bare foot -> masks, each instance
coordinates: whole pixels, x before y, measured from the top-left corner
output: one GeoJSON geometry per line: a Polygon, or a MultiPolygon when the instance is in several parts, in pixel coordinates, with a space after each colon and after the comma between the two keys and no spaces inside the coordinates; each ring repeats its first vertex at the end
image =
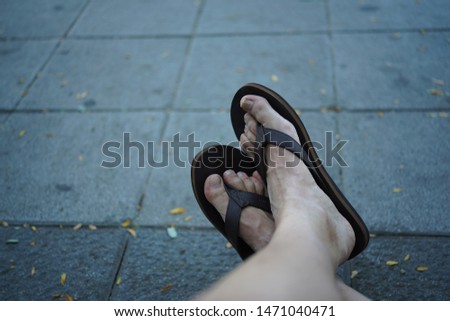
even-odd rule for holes
{"type": "MultiPolygon", "coordinates": [[[[347,259],[353,249],[355,241],[354,231],[348,221],[341,215],[327,195],[319,188],[305,164],[296,160],[296,156],[288,151],[270,144],[266,150],[266,161],[268,165],[267,178],[268,192],[277,230],[281,224],[298,224],[299,228],[298,233],[306,233],[317,239],[319,243],[325,246],[336,263],[341,264],[347,259]]],[[[246,124],[245,131],[240,138],[241,146],[249,150],[255,139],[257,122],[268,128],[275,129],[287,134],[300,143],[294,126],[275,111],[263,97],[248,95],[241,99],[241,107],[247,112],[244,118],[246,124]]]]}
{"type": "MultiPolygon", "coordinates": [[[[204,189],[206,198],[218,211],[224,220],[226,213],[229,200],[229,197],[224,187],[223,182],[237,190],[255,193],[260,195],[264,195],[265,189],[264,185],[260,176],[256,171],[250,177],[243,172],[236,173],[232,170],[229,170],[224,173],[223,178],[216,174],[209,176],[206,181],[204,189]]],[[[240,227],[240,236],[253,250],[258,251],[268,244],[273,233],[275,225],[270,213],[267,213],[260,209],[250,206],[243,209],[241,216],[240,227]]]]}

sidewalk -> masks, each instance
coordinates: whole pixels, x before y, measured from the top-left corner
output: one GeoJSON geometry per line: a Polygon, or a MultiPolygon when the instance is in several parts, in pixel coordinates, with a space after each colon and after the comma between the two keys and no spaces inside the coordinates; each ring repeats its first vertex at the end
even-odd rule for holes
{"type": "Polygon", "coordinates": [[[164,142],[173,142],[178,132],[182,141],[194,132],[196,141],[230,143],[236,140],[229,119],[228,109],[235,91],[247,82],[259,82],[281,93],[299,112],[313,139],[325,146],[325,132],[333,131],[333,145],[340,140],[349,140],[341,154],[349,167],[330,166],[329,172],[364,219],[372,234],[369,248],[338,271],[346,283],[375,300],[450,300],[450,223],[447,205],[450,191],[450,119],[450,3],[445,0],[344,0],[336,1],[202,0],[41,0],[0,0],[0,300],[185,300],[204,289],[241,262],[237,254],[203,216],[191,192],[189,167],[180,168],[172,161],[177,156],[187,162],[193,157],[185,150],[169,159],[169,167],[155,168],[145,162],[164,160],[164,142]],[[145,147],[144,168],[138,168],[138,147],[131,148],[130,167],[102,168],[101,162],[114,160],[102,154],[102,145],[113,140],[122,143],[116,150],[125,162],[123,133],[129,133],[131,142],[155,142],[153,150],[145,147]],[[178,235],[171,239],[166,230],[174,225],[178,235]],[[169,214],[171,208],[186,208],[184,214],[169,214]],[[387,260],[399,263],[389,266],[387,260]]]}

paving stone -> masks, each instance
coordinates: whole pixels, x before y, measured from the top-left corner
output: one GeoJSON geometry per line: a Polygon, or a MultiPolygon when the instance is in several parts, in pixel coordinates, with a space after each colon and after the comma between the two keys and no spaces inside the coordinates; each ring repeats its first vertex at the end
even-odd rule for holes
{"type": "Polygon", "coordinates": [[[331,16],[331,25],[334,30],[376,30],[399,29],[443,28],[450,28],[450,3],[445,0],[429,0],[425,1],[397,0],[363,0],[359,1],[351,0],[343,0],[339,1],[329,1],[331,16]]]}
{"type": "Polygon", "coordinates": [[[172,240],[164,229],[138,229],[138,237],[129,241],[119,274],[122,281],[120,285],[115,285],[111,296],[111,300],[163,300],[167,301],[176,300],[189,300],[201,291],[206,289],[227,272],[242,261],[234,250],[225,247],[226,241],[216,230],[192,229],[178,229],[178,237],[172,240]]]}
{"type": "MultiPolygon", "coordinates": [[[[207,144],[230,144],[238,146],[229,118],[229,112],[207,112],[197,113],[179,112],[171,115],[164,137],[164,141],[173,142],[175,134],[180,133],[180,140],[187,141],[189,134],[194,133],[196,139],[201,147],[192,148],[190,154],[187,148],[183,148],[178,155],[170,148],[169,166],[153,169],[145,194],[144,205],[138,220],[139,224],[164,226],[174,224],[185,226],[198,226],[211,227],[209,221],[205,218],[194,197],[191,184],[190,163],[194,156],[207,144]],[[170,208],[183,207],[188,211],[182,215],[169,215],[170,208]],[[177,166],[175,160],[179,160],[187,164],[187,166],[177,166]],[[193,216],[191,220],[187,222],[183,221],[189,216],[193,216]]],[[[314,113],[310,112],[300,114],[311,136],[311,140],[318,142],[319,156],[324,160],[326,145],[326,130],[335,133],[335,119],[333,113],[314,113]]],[[[340,184],[339,169],[336,163],[332,163],[327,169],[338,185],[340,184]]],[[[161,162],[161,148],[156,161],[161,162]]],[[[335,144],[334,137],[331,145],[335,144]]]]}
{"type": "Polygon", "coordinates": [[[194,22],[197,14],[199,3],[194,1],[174,0],[155,0],[151,1],[129,0],[125,2],[120,0],[97,0],[91,2],[86,11],[82,16],[75,27],[71,35],[110,35],[115,36],[122,35],[155,35],[190,34],[193,28],[194,22]]]}
{"type": "Polygon", "coordinates": [[[257,82],[272,88],[277,91],[295,107],[310,108],[316,108],[333,104],[333,97],[331,69],[328,38],[324,35],[310,35],[308,36],[279,36],[275,37],[263,36],[240,37],[197,38],[193,41],[191,51],[181,83],[175,104],[177,108],[197,108],[206,109],[229,108],[230,96],[234,94],[236,90],[246,83],[251,82],[257,82]]]}
{"type": "Polygon", "coordinates": [[[81,11],[87,1],[88,0],[40,0],[37,6],[35,0],[23,0],[19,1],[13,0],[2,0],[0,4],[0,37],[24,37],[61,36],[66,33],[81,11]]]}
{"type": "Polygon", "coordinates": [[[11,226],[7,228],[0,228],[0,275],[0,300],[40,300],[49,301],[58,299],[63,300],[68,293],[74,300],[108,300],[114,282],[127,236],[125,230],[113,229],[98,229],[93,231],[83,228],[77,231],[67,228],[49,228],[37,227],[37,231],[32,231],[31,227],[25,228],[11,226]],[[61,277],[62,273],[66,273],[66,280],[64,285],[61,284],[61,277]],[[54,298],[58,294],[62,298],[54,298]]]}
{"type": "Polygon", "coordinates": [[[50,54],[56,44],[56,41],[13,41],[9,42],[0,42],[0,109],[13,109],[21,96],[27,94],[25,90],[50,54]]]}
{"type": "Polygon", "coordinates": [[[129,39],[119,40],[97,39],[95,40],[67,40],[63,43],[26,98],[20,103],[20,108],[29,109],[77,109],[81,108],[94,109],[148,109],[169,107],[174,93],[177,76],[182,63],[187,42],[185,39],[129,39]]]}
{"type": "Polygon", "coordinates": [[[123,162],[116,168],[107,168],[101,167],[102,162],[112,163],[115,159],[111,156],[102,153],[102,147],[106,142],[115,141],[121,143],[120,147],[108,147],[109,154],[116,153],[124,162],[124,132],[130,133],[130,141],[145,142],[149,140],[158,140],[164,115],[157,113],[57,113],[37,114],[33,113],[17,114],[11,116],[6,124],[0,126],[2,139],[0,143],[0,172],[2,184],[0,184],[0,219],[22,222],[95,223],[116,223],[127,217],[133,217],[149,173],[149,167],[138,168],[138,147],[130,148],[130,168],[126,168],[123,162]]]}
{"type": "Polygon", "coordinates": [[[344,190],[359,211],[371,230],[397,232],[422,232],[431,233],[440,232],[449,233],[450,223],[447,218],[448,208],[447,194],[450,189],[449,176],[450,172],[448,167],[450,151],[450,123],[447,113],[384,113],[381,118],[375,114],[340,114],[341,135],[350,141],[343,152],[349,167],[344,169],[344,190]]]}
{"type": "Polygon", "coordinates": [[[450,54],[450,45],[449,41],[450,33],[442,32],[443,33],[411,34],[357,34],[337,35],[333,36],[336,67],[336,80],[338,104],[347,108],[366,109],[381,108],[402,109],[419,108],[423,109],[440,108],[448,108],[450,104],[450,89],[448,85],[450,81],[450,63],[447,58],[450,54]]]}
{"type": "Polygon", "coordinates": [[[245,1],[233,0],[229,0],[225,3],[220,0],[208,0],[205,5],[198,29],[198,33],[212,34],[217,33],[253,33],[276,32],[289,32],[327,30],[327,25],[325,5],[325,1],[305,1],[285,0],[282,4],[267,0],[249,0],[245,1]]]}
{"type": "Polygon", "coordinates": [[[375,300],[404,300],[408,301],[423,300],[432,301],[430,300],[446,301],[450,300],[450,278],[448,272],[450,268],[450,237],[424,237],[390,236],[378,236],[372,239],[366,251],[352,261],[352,270],[358,271],[357,276],[352,279],[352,287],[375,300]],[[395,260],[400,264],[393,266],[386,266],[387,260],[395,260]],[[416,267],[427,267],[428,271],[418,272],[416,267]]]}

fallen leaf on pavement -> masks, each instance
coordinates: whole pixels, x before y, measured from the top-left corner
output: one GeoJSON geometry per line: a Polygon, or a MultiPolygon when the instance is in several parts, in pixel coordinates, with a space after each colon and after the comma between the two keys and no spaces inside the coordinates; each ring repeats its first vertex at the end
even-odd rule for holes
{"type": "Polygon", "coordinates": [[[225,247],[229,249],[233,247],[231,243],[229,242],[228,241],[225,245],[225,247]]]}
{"type": "Polygon", "coordinates": [[[90,224],[89,226],[88,224],[88,229],[91,230],[95,230],[98,228],[94,225],[90,224]]]}
{"type": "Polygon", "coordinates": [[[116,285],[120,285],[122,282],[122,277],[121,276],[117,276],[116,282],[115,283],[116,285]]]}
{"type": "Polygon", "coordinates": [[[36,268],[33,266],[31,270],[31,276],[34,276],[36,272],[36,268]]]}
{"type": "Polygon", "coordinates": [[[183,219],[185,222],[188,222],[192,220],[192,216],[188,216],[183,219]]]}
{"type": "Polygon", "coordinates": [[[168,291],[174,287],[172,286],[174,285],[170,284],[168,285],[167,285],[161,288],[161,291],[165,292],[168,291]]]}
{"type": "Polygon", "coordinates": [[[440,112],[439,115],[440,118],[448,118],[448,113],[446,112],[440,112]]]}
{"type": "Polygon", "coordinates": [[[279,81],[279,77],[277,75],[273,74],[272,73],[271,80],[271,81],[275,83],[279,81]]]}
{"type": "Polygon", "coordinates": [[[398,262],[394,260],[388,260],[386,263],[387,266],[394,266],[398,265],[398,262]]]}
{"type": "Polygon", "coordinates": [[[167,228],[167,232],[170,238],[176,238],[177,236],[177,231],[175,227],[173,226],[167,228]]]}
{"type": "Polygon", "coordinates": [[[427,271],[429,268],[425,266],[418,266],[416,269],[416,271],[420,272],[427,271]]]}
{"type": "Polygon", "coordinates": [[[82,225],[81,223],[77,224],[73,227],[73,230],[77,230],[81,229],[82,225]]]}
{"type": "Polygon", "coordinates": [[[26,131],[25,130],[21,130],[18,135],[20,136],[18,137],[23,137],[25,135],[26,131]]]}
{"type": "Polygon", "coordinates": [[[397,187],[395,188],[394,189],[393,187],[392,192],[397,193],[403,192],[402,191],[402,189],[397,187]]]}
{"type": "Polygon", "coordinates": [[[60,294],[53,294],[52,297],[54,299],[58,299],[62,297],[62,295],[60,294]]]}
{"type": "Polygon", "coordinates": [[[73,297],[69,294],[65,294],[64,298],[66,302],[67,301],[74,301],[73,297]]]}
{"type": "Polygon", "coordinates": [[[137,237],[137,233],[134,229],[130,228],[127,228],[127,230],[131,236],[133,236],[135,238],[137,237]]]}
{"type": "Polygon", "coordinates": [[[351,273],[351,279],[353,279],[357,276],[359,272],[357,270],[353,270],[351,273]]]}
{"type": "Polygon", "coordinates": [[[432,79],[432,82],[437,85],[444,86],[445,86],[445,82],[443,80],[437,79],[432,79]]]}
{"type": "Polygon", "coordinates": [[[60,281],[61,285],[63,285],[64,287],[67,278],[67,274],[65,272],[61,274],[60,281]]]}
{"type": "Polygon", "coordinates": [[[432,95],[437,96],[444,96],[444,92],[440,89],[433,88],[429,89],[428,88],[427,92],[432,95]]]}
{"type": "Polygon", "coordinates": [[[36,226],[31,226],[31,230],[33,231],[37,231],[37,230],[36,226]]]}
{"type": "Polygon", "coordinates": [[[185,208],[177,207],[178,208],[174,208],[169,211],[170,214],[176,214],[174,215],[184,214],[187,210],[185,208]]]}
{"type": "Polygon", "coordinates": [[[402,260],[407,261],[410,259],[410,254],[407,254],[404,258],[404,259],[402,260]]]}
{"type": "Polygon", "coordinates": [[[121,223],[121,226],[124,228],[128,228],[130,225],[131,227],[132,221],[129,219],[127,219],[121,223]]]}

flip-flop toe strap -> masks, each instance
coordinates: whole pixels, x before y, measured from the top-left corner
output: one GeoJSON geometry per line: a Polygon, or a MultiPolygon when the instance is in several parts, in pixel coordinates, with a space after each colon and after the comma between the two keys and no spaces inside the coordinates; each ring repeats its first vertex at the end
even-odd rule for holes
{"type": "Polygon", "coordinates": [[[229,201],[225,218],[225,234],[230,242],[237,250],[246,244],[239,237],[239,226],[242,210],[248,206],[252,206],[267,212],[271,213],[270,201],[267,197],[254,193],[239,191],[225,184],[224,185],[227,193],[229,197],[229,201]]]}

